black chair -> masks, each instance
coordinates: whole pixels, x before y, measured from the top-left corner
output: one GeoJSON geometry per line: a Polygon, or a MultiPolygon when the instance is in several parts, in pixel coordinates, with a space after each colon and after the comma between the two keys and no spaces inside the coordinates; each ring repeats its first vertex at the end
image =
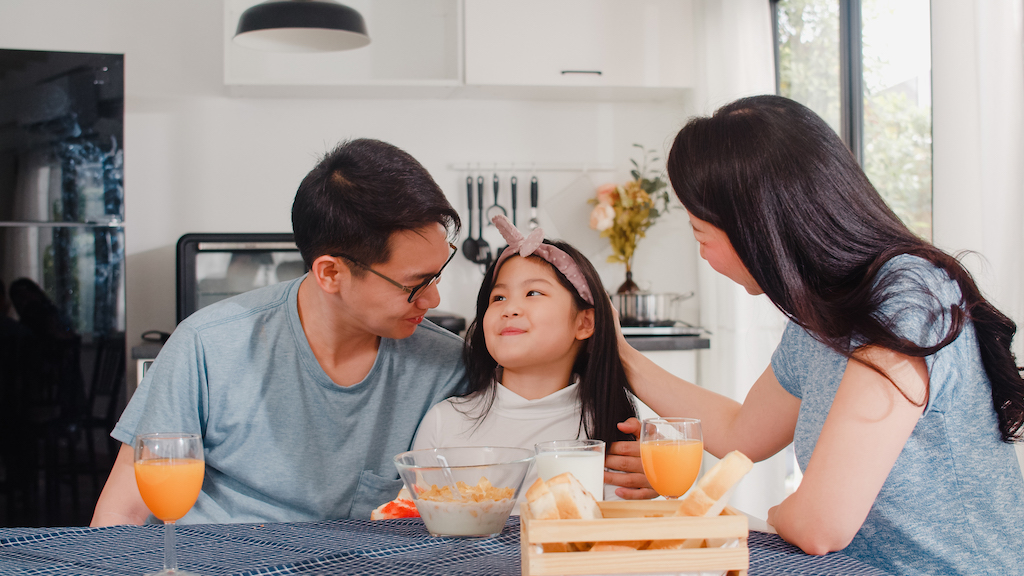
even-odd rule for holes
{"type": "Polygon", "coordinates": [[[87,459],[96,496],[102,487],[101,479],[105,479],[113,464],[119,448],[118,442],[109,436],[118,419],[125,395],[126,351],[126,341],[124,332],[120,332],[96,337],[96,356],[89,388],[86,409],[79,421],[79,425],[85,436],[87,459]],[[106,450],[102,457],[96,451],[97,435],[106,440],[106,450]]]}
{"type": "Polygon", "coordinates": [[[39,501],[37,457],[34,432],[29,416],[30,408],[29,389],[36,376],[35,367],[40,364],[39,347],[32,333],[16,322],[5,317],[0,317],[0,436],[6,440],[0,443],[0,468],[3,474],[0,483],[0,493],[5,495],[4,513],[0,519],[0,526],[22,526],[30,524],[39,501]]]}
{"type": "Polygon", "coordinates": [[[70,518],[78,518],[81,513],[80,476],[82,469],[78,453],[78,446],[81,439],[80,420],[84,410],[85,387],[81,369],[81,337],[74,333],[59,339],[39,339],[41,348],[40,363],[31,366],[28,379],[27,431],[33,450],[34,470],[33,475],[39,478],[43,491],[43,508],[35,512],[36,517],[33,523],[39,525],[55,525],[66,524],[70,518]],[[70,508],[64,505],[64,493],[70,496],[70,508]]]}
{"type": "Polygon", "coordinates": [[[36,434],[45,503],[43,518],[46,524],[75,525],[86,524],[116,456],[117,443],[108,436],[118,418],[124,392],[126,352],[124,332],[93,336],[92,344],[81,345],[80,338],[67,342],[68,349],[50,356],[58,362],[50,362],[54,378],[43,378],[54,383],[41,389],[45,395],[37,405],[36,434]],[[87,386],[81,375],[81,357],[93,356],[91,377],[87,386]],[[106,437],[105,451],[97,450],[97,434],[101,444],[106,437]]]}

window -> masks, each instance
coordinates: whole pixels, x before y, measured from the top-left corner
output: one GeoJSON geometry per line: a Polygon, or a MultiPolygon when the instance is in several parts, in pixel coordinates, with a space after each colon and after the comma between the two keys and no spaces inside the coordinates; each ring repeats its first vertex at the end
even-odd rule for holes
{"type": "Polygon", "coordinates": [[[777,93],[801,102],[822,116],[843,138],[855,154],[872,183],[894,211],[913,231],[925,238],[931,239],[931,205],[932,201],[930,15],[929,0],[771,0],[776,40],[777,93]]]}

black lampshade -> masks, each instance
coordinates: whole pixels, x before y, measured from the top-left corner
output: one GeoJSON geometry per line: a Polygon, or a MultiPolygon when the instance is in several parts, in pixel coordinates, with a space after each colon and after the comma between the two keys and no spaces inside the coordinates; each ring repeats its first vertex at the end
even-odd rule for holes
{"type": "Polygon", "coordinates": [[[234,41],[242,46],[259,50],[297,52],[338,51],[359,48],[369,44],[370,40],[363,17],[356,10],[330,0],[269,0],[246,9],[239,19],[234,41]]]}

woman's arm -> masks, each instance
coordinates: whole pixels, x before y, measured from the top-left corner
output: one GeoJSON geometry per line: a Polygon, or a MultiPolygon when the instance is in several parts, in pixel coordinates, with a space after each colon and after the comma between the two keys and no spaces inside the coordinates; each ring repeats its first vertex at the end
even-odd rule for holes
{"type": "Polygon", "coordinates": [[[724,396],[678,378],[660,367],[620,339],[620,352],[627,377],[636,395],[659,415],[701,418],[705,449],[719,459],[732,450],[739,450],[755,461],[764,460],[788,445],[792,440],[800,405],[799,399],[788,393],[778,382],[770,365],[756,381],[742,404],[724,396]]]}
{"type": "Polygon", "coordinates": [[[924,410],[923,401],[929,384],[925,360],[878,348],[868,348],[854,355],[873,363],[892,377],[899,390],[888,379],[856,360],[849,361],[798,490],[769,512],[768,520],[783,538],[811,554],[823,554],[845,548],[852,540],[864,521],[893,466],[924,410]],[[905,399],[900,390],[922,406],[918,406],[905,399]]]}
{"type": "Polygon", "coordinates": [[[150,513],[139,492],[134,473],[134,452],[132,447],[126,444],[122,444],[110,474],[98,500],[90,525],[94,527],[127,524],[143,525],[150,513]]]}

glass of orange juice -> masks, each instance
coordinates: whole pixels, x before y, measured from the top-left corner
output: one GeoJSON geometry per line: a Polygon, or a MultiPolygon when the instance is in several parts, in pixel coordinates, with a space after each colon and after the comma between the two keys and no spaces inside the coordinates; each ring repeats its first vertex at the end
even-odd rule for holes
{"type": "Polygon", "coordinates": [[[194,505],[202,486],[205,470],[202,439],[199,434],[179,433],[153,433],[136,435],[134,458],[135,473],[138,487],[144,502],[154,516],[164,522],[165,529],[164,548],[164,569],[149,576],[183,576],[191,574],[177,569],[174,523],[184,516],[194,505]]]}
{"type": "Polygon", "coordinates": [[[676,499],[686,493],[696,480],[700,470],[703,452],[701,420],[692,418],[667,417],[643,419],[640,439],[641,459],[645,475],[653,488],[661,495],[668,499],[676,499]]]}

